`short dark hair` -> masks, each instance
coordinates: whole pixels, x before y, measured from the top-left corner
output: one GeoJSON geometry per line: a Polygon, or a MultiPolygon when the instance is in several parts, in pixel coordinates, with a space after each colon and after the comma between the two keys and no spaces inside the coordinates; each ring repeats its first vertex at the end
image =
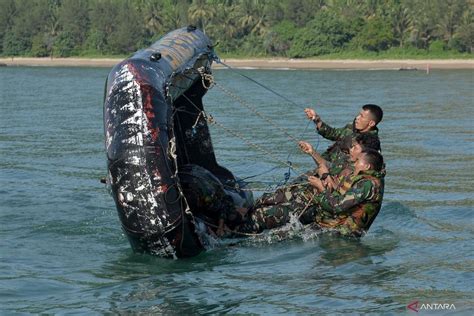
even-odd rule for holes
{"type": "Polygon", "coordinates": [[[383,157],[378,151],[371,149],[366,149],[362,151],[362,153],[365,157],[364,158],[365,161],[370,164],[375,171],[381,171],[384,165],[383,157]]]}
{"type": "Polygon", "coordinates": [[[383,115],[383,111],[380,106],[373,104],[366,104],[361,108],[364,110],[368,110],[371,114],[376,124],[377,125],[381,120],[382,122],[383,115]]]}
{"type": "Polygon", "coordinates": [[[355,141],[363,147],[363,149],[372,149],[380,152],[381,150],[380,140],[379,140],[378,136],[370,133],[361,133],[363,134],[358,134],[355,139],[355,141]]]}

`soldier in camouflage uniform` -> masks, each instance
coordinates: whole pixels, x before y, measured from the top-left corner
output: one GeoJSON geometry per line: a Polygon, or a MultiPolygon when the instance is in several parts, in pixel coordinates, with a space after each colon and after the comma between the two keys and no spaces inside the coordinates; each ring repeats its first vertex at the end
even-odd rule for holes
{"type": "Polygon", "coordinates": [[[277,191],[275,195],[270,198],[263,196],[249,213],[246,222],[238,226],[236,231],[246,233],[259,233],[266,229],[282,226],[289,222],[291,214],[295,214],[303,224],[312,224],[317,228],[331,228],[344,235],[359,236],[368,229],[380,210],[383,194],[383,176],[381,172],[383,167],[383,158],[377,151],[366,149],[356,159],[353,173],[342,177],[337,188],[329,189],[325,181],[311,175],[308,179],[311,185],[294,189],[277,191]]]}
{"type": "Polygon", "coordinates": [[[348,124],[342,128],[334,128],[323,122],[318,114],[314,110],[309,108],[305,109],[306,116],[315,123],[318,133],[325,138],[336,142],[321,156],[327,160],[335,162],[347,156],[352,140],[358,135],[368,133],[378,137],[378,131],[377,124],[383,119],[383,112],[381,108],[374,104],[367,104],[362,107],[360,112],[353,121],[353,124],[348,124]]]}
{"type": "Polygon", "coordinates": [[[310,182],[320,194],[316,194],[313,202],[319,206],[317,211],[313,213],[309,210],[303,214],[301,221],[305,224],[314,223],[313,226],[317,228],[329,228],[335,230],[343,235],[360,236],[369,229],[372,223],[380,210],[383,198],[384,184],[384,167],[383,158],[380,153],[374,150],[366,149],[359,155],[354,164],[354,172],[340,180],[340,185],[331,192],[319,178],[313,177],[308,177],[310,182]]]}
{"type": "Polygon", "coordinates": [[[324,178],[329,175],[328,180],[332,187],[335,187],[334,182],[337,182],[341,176],[346,176],[354,171],[353,165],[357,157],[362,151],[364,149],[372,149],[380,152],[380,142],[377,136],[367,133],[356,135],[352,142],[348,156],[345,155],[341,155],[340,159],[330,162],[326,160],[318,153],[314,149],[308,142],[300,141],[299,144],[301,151],[310,155],[318,166],[316,173],[308,175],[316,175],[324,178]]]}

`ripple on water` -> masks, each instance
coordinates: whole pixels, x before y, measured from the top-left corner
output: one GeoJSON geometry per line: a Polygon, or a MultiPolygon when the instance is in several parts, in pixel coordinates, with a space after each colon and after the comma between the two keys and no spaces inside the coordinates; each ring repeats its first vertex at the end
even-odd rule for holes
{"type": "Polygon", "coordinates": [[[385,114],[379,130],[387,168],[385,202],[369,233],[361,240],[343,239],[293,226],[281,231],[291,236],[291,240],[279,241],[278,235],[267,234],[261,239],[236,240],[189,259],[173,261],[133,253],[121,230],[114,203],[98,180],[106,171],[103,147],[102,88],[109,69],[7,67],[0,72],[4,97],[0,99],[2,131],[0,138],[0,235],[2,239],[0,255],[0,313],[155,314],[366,314],[398,314],[406,312],[406,305],[412,301],[456,303],[456,310],[467,315],[472,302],[472,216],[473,142],[472,71],[433,71],[429,76],[420,72],[368,71],[276,71],[240,70],[289,97],[302,107],[297,108],[228,71],[216,71],[214,77],[276,122],[279,128],[271,126],[214,88],[204,98],[206,108],[218,121],[274,154],[270,156],[227,134],[215,125],[209,126],[218,161],[241,177],[266,172],[251,185],[265,187],[268,182],[281,181],[288,168],[277,164],[288,157],[298,169],[309,170],[313,164],[282,131],[309,141],[321,151],[330,143],[317,137],[311,125],[303,135],[307,122],[302,111],[306,105],[314,106],[323,119],[335,126],[343,126],[359,111],[360,105],[370,102],[382,104],[385,114]]]}

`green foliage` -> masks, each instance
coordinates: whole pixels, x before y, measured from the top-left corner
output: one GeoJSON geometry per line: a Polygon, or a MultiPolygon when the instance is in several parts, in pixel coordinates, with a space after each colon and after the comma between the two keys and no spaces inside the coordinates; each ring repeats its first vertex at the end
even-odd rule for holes
{"type": "Polygon", "coordinates": [[[48,56],[50,52],[48,49],[48,42],[46,37],[42,34],[36,34],[38,35],[34,36],[32,40],[31,55],[35,57],[46,57],[48,56]]]}
{"type": "Polygon", "coordinates": [[[87,36],[87,32],[90,24],[89,15],[89,4],[87,0],[67,0],[63,1],[59,9],[58,18],[58,22],[60,23],[63,32],[68,34],[71,38],[75,48],[80,49],[86,41],[87,36]]]}
{"type": "Polygon", "coordinates": [[[4,38],[6,33],[11,31],[10,29],[12,24],[12,20],[15,14],[15,7],[14,0],[3,0],[1,1],[0,2],[0,54],[2,54],[3,50],[3,46],[4,38]]]}
{"type": "Polygon", "coordinates": [[[449,47],[460,52],[464,52],[473,53],[474,51],[474,22],[468,25],[462,26],[454,36],[449,43],[449,47]]]}
{"type": "Polygon", "coordinates": [[[474,4],[472,0],[284,0],[277,1],[260,0],[0,0],[0,56],[92,56],[127,55],[142,47],[146,47],[168,32],[191,23],[202,29],[217,45],[217,52],[226,56],[279,56],[294,57],[359,56],[363,58],[383,58],[387,56],[411,58],[437,56],[469,56],[474,50],[474,4]]]}
{"type": "Polygon", "coordinates": [[[286,20],[293,21],[299,27],[304,27],[307,23],[313,19],[320,8],[321,8],[323,1],[315,0],[287,0],[283,1],[282,5],[284,8],[284,19],[286,20]]]}
{"type": "Polygon", "coordinates": [[[263,56],[265,55],[265,51],[261,40],[256,34],[250,34],[241,40],[240,46],[244,52],[245,51],[248,54],[252,56],[263,56]]]}
{"type": "Polygon", "coordinates": [[[274,26],[266,35],[264,40],[264,44],[266,52],[272,55],[280,55],[286,56],[289,49],[296,33],[298,29],[294,23],[287,20],[285,20],[280,23],[274,26]]]}
{"type": "Polygon", "coordinates": [[[74,48],[76,43],[74,42],[73,38],[70,34],[66,32],[62,32],[56,39],[54,43],[53,48],[54,56],[57,57],[68,57],[74,55],[74,48]]]}
{"type": "Polygon", "coordinates": [[[436,40],[436,41],[431,42],[429,47],[429,51],[432,52],[438,53],[444,51],[446,47],[446,45],[444,41],[440,40],[436,40]]]}
{"type": "Polygon", "coordinates": [[[121,54],[135,51],[138,47],[139,40],[142,36],[143,29],[141,25],[136,22],[140,20],[140,17],[137,11],[127,0],[118,6],[118,13],[114,20],[114,27],[108,38],[109,49],[111,52],[121,54]]]}
{"type": "Polygon", "coordinates": [[[107,35],[103,32],[99,30],[95,29],[91,29],[84,44],[85,48],[86,51],[98,53],[97,52],[106,52],[107,35]]]}
{"type": "Polygon", "coordinates": [[[394,36],[391,29],[390,25],[383,20],[379,18],[373,18],[369,19],[358,35],[356,37],[354,40],[354,45],[368,51],[373,51],[377,52],[381,51],[386,50],[391,47],[394,43],[394,36]]]}
{"type": "Polygon", "coordinates": [[[451,39],[448,43],[449,47],[460,52],[466,52],[473,53],[474,49],[474,11],[471,7],[470,10],[465,11],[461,19],[460,23],[451,39]]]}
{"type": "Polygon", "coordinates": [[[3,54],[9,56],[18,56],[29,52],[31,47],[31,42],[26,38],[20,36],[10,31],[5,34],[3,41],[3,54]]]}
{"type": "Polygon", "coordinates": [[[351,40],[354,35],[347,22],[335,14],[324,10],[318,13],[312,21],[310,21],[306,27],[297,31],[293,40],[293,44],[289,51],[289,57],[306,57],[317,56],[325,54],[332,53],[339,51],[351,40]]]}

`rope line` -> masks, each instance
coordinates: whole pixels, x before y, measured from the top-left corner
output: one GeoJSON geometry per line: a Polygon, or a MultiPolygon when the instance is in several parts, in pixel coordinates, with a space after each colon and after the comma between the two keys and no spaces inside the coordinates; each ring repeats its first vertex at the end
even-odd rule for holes
{"type": "Polygon", "coordinates": [[[234,93],[220,84],[216,82],[215,81],[214,85],[226,94],[254,113],[256,115],[266,122],[272,126],[276,128],[286,135],[289,139],[293,141],[298,142],[298,139],[292,135],[276,123],[276,122],[262,114],[257,110],[249,103],[244,100],[234,93]]]}
{"type": "MultiPolygon", "coordinates": [[[[302,108],[300,105],[288,98],[272,89],[265,85],[250,77],[245,75],[222,61],[218,56],[214,54],[212,58],[216,63],[221,64],[227,68],[228,69],[241,76],[245,78],[276,95],[288,102],[296,106],[297,107],[302,108]]],[[[316,150],[319,146],[320,142],[320,136],[318,132],[317,135],[317,141],[316,150]]],[[[308,124],[305,129],[300,138],[305,134],[309,125],[310,124],[308,124]]]]}
{"type": "MultiPolygon", "coordinates": [[[[299,140],[284,129],[277,125],[277,123],[259,112],[256,108],[222,85],[216,82],[212,74],[206,73],[204,67],[201,67],[196,70],[201,76],[202,84],[204,88],[208,90],[215,86],[242,105],[244,106],[267,123],[281,131],[292,141],[298,142],[299,140]]],[[[205,112],[200,110],[187,96],[183,94],[190,103],[200,111],[199,116],[203,113],[209,123],[213,123],[231,135],[240,139],[248,145],[270,156],[278,162],[287,166],[288,170],[284,175],[284,180],[277,183],[276,188],[283,187],[289,180],[291,176],[291,170],[297,170],[292,165],[290,158],[292,151],[289,151],[286,162],[284,162],[267,150],[260,146],[248,140],[239,133],[231,130],[227,128],[222,124],[210,117],[211,121],[207,118],[205,112]]],[[[229,69],[252,82],[276,95],[288,102],[300,108],[300,105],[258,81],[235,70],[230,66],[221,61],[215,54],[212,59],[228,68],[229,69]]],[[[257,177],[272,171],[277,168],[275,167],[266,172],[247,177],[246,179],[257,177]]],[[[307,131],[311,121],[308,121],[305,128],[300,137],[301,140],[307,131]]],[[[319,147],[319,134],[318,134],[316,149],[319,147]]],[[[301,173],[300,176],[306,173],[301,173]]]]}
{"type": "Polygon", "coordinates": [[[298,169],[294,167],[289,163],[284,161],[277,157],[271,152],[260,146],[252,142],[247,139],[241,134],[228,128],[222,124],[216,121],[211,115],[207,115],[205,111],[201,111],[194,102],[190,99],[183,93],[184,98],[192,105],[198,110],[203,113],[203,116],[207,119],[208,123],[214,124],[233,136],[238,138],[248,145],[267,155],[271,157],[276,161],[287,166],[294,170],[298,169]]]}
{"type": "Polygon", "coordinates": [[[230,70],[247,79],[265,89],[269,91],[283,99],[289,103],[299,108],[303,108],[300,105],[288,98],[272,89],[265,85],[250,77],[245,75],[242,73],[237,71],[233,68],[220,60],[221,59],[216,56],[213,58],[216,63],[221,64],[226,67],[230,70]]]}

